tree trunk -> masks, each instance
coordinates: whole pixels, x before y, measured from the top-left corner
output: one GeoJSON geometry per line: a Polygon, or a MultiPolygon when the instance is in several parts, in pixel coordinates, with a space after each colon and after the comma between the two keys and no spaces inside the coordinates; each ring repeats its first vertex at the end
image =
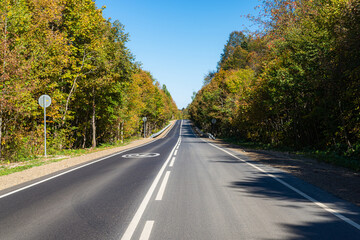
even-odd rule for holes
{"type": "Polygon", "coordinates": [[[1,112],[1,109],[0,112],[0,161],[2,157],[2,129],[3,125],[2,127],[3,123],[1,112]]]}
{"type": "Polygon", "coordinates": [[[87,126],[85,126],[84,134],[83,139],[83,143],[82,148],[84,149],[86,145],[86,143],[87,137],[86,139],[87,126]]]}
{"type": "MultiPolygon", "coordinates": [[[[3,77],[5,77],[6,67],[6,59],[7,53],[6,55],[7,45],[7,16],[5,16],[4,29],[4,39],[3,56],[3,77]]],[[[6,82],[2,83],[5,84],[5,83],[6,82]]]]}
{"type": "Polygon", "coordinates": [[[343,117],[344,114],[343,113],[341,102],[339,99],[339,106],[341,122],[342,122],[343,130],[342,130],[345,140],[345,141],[348,146],[348,148],[352,149],[353,151],[353,148],[348,136],[347,131],[347,127],[345,121],[343,117]]]}
{"type": "Polygon", "coordinates": [[[84,51],[82,62],[82,64],[79,72],[75,78],[73,82],[72,87],[67,98],[67,100],[65,106],[65,110],[62,118],[62,122],[61,126],[64,126],[66,118],[66,115],[68,110],[69,104],[71,97],[75,90],[77,80],[80,75],[81,72],[83,68],[86,56],[86,48],[84,51]]]}
{"type": "MultiPolygon", "coordinates": [[[[4,42],[3,51],[3,69],[2,73],[3,81],[3,88],[1,94],[2,98],[6,94],[5,89],[5,83],[6,65],[7,47],[7,19],[8,21],[7,16],[5,16],[4,29],[4,42]]],[[[3,110],[3,99],[0,99],[0,160],[2,157],[2,139],[3,131],[2,133],[3,125],[3,120],[2,116],[3,110]]]]}
{"type": "Polygon", "coordinates": [[[121,123],[118,124],[117,134],[116,141],[119,141],[120,139],[120,133],[121,135],[120,131],[121,127],[121,123]]]}
{"type": "Polygon", "coordinates": [[[124,121],[122,121],[121,124],[121,143],[125,142],[124,141],[124,121]]]}
{"type": "Polygon", "coordinates": [[[96,123],[95,119],[96,113],[95,96],[95,90],[93,86],[93,101],[92,108],[93,106],[92,121],[92,148],[96,148],[96,123]]]}
{"type": "Polygon", "coordinates": [[[153,125],[149,122],[147,132],[147,136],[151,134],[153,125]]]}

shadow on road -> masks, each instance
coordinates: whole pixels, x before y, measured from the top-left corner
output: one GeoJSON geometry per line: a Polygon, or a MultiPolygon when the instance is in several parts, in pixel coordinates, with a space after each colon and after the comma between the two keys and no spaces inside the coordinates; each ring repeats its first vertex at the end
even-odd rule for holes
{"type": "Polygon", "coordinates": [[[352,230],[350,225],[346,226],[344,222],[340,220],[333,219],[332,221],[312,222],[297,225],[291,224],[281,224],[284,229],[289,232],[294,236],[287,239],[292,239],[296,240],[300,239],[313,240],[325,239],[329,240],[334,239],[349,240],[360,239],[360,234],[354,227],[352,230]]]}
{"type": "MultiPolygon", "coordinates": [[[[293,237],[288,239],[360,239],[360,231],[354,227],[317,206],[313,204],[315,211],[312,213],[317,217],[315,221],[310,215],[307,223],[301,222],[298,224],[278,223],[282,228],[286,229],[286,232],[290,232],[293,237]]],[[[304,205],[301,203],[309,203],[311,202],[299,194],[291,190],[271,177],[262,173],[257,173],[250,177],[243,179],[245,180],[231,182],[229,187],[237,190],[251,197],[262,198],[274,202],[285,211],[290,208],[300,210],[309,205],[304,205]]],[[[336,198],[329,197],[328,201],[321,199],[321,202],[332,207],[334,204],[342,209],[340,213],[357,222],[360,220],[360,212],[358,208],[354,206],[349,207],[341,199],[336,202],[336,198]]],[[[285,182],[295,181],[288,174],[279,172],[280,173],[272,173],[273,175],[285,182]]]]}

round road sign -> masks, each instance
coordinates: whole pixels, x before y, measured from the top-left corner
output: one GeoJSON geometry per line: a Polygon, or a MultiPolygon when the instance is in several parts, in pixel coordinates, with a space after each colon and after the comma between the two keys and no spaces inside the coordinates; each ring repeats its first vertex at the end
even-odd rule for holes
{"type": "Polygon", "coordinates": [[[39,97],[38,101],[40,106],[44,108],[46,108],[50,106],[51,104],[51,100],[50,96],[46,95],[43,95],[39,97]]]}

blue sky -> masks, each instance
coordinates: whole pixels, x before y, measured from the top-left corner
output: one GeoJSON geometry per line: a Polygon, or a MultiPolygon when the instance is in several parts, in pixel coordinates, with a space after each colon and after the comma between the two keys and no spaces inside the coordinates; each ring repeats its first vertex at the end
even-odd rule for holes
{"type": "Polygon", "coordinates": [[[99,8],[105,5],[104,17],[119,21],[125,25],[125,30],[130,36],[130,41],[127,45],[138,61],[142,63],[142,68],[151,72],[155,79],[166,85],[177,105],[180,109],[185,107],[190,103],[193,92],[197,92],[202,86],[204,77],[210,70],[215,70],[229,35],[232,31],[239,30],[252,29],[252,23],[242,16],[251,13],[255,13],[254,7],[259,4],[258,0],[150,0],[96,0],[96,4],[99,8]]]}

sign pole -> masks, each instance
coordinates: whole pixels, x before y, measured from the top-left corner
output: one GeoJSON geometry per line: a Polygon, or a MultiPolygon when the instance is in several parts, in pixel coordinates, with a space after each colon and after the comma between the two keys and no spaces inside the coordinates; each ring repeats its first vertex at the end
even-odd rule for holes
{"type": "Polygon", "coordinates": [[[45,97],[43,98],[44,112],[44,148],[45,158],[47,155],[47,150],[46,141],[47,143],[46,138],[46,108],[45,101],[45,97]]]}
{"type": "Polygon", "coordinates": [[[45,157],[47,156],[47,152],[46,135],[46,108],[50,106],[51,104],[51,97],[47,95],[43,95],[39,97],[38,102],[40,106],[44,108],[44,153],[45,157]]]}
{"type": "Polygon", "coordinates": [[[214,117],[211,121],[212,125],[212,134],[215,135],[214,130],[215,125],[216,121],[216,120],[214,117]]]}
{"type": "Polygon", "coordinates": [[[144,138],[146,138],[146,125],[147,117],[143,117],[144,127],[144,138]]]}

